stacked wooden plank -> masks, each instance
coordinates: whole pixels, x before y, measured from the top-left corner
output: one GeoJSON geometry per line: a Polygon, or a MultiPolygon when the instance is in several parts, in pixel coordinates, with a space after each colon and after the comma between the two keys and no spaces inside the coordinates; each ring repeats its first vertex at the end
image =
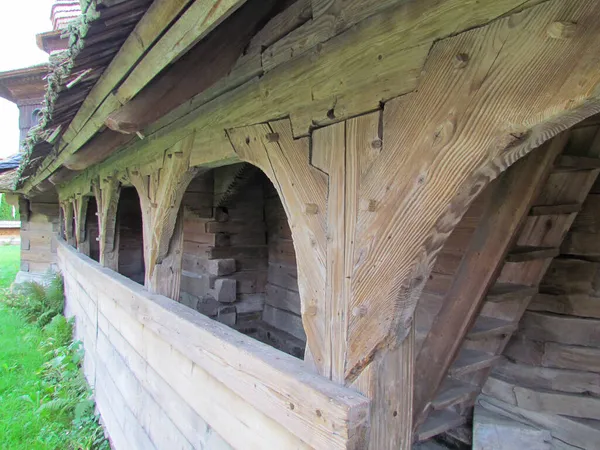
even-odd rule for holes
{"type": "MultiPolygon", "coordinates": [[[[520,325],[520,330],[506,351],[509,358],[560,359],[576,364],[577,358],[598,358],[593,349],[569,348],[575,345],[593,345],[600,337],[600,327],[595,320],[558,318],[552,314],[569,308],[570,302],[577,302],[577,310],[589,309],[592,302],[565,298],[564,288],[556,286],[568,280],[571,285],[590,288],[597,269],[588,261],[557,259],[564,239],[563,253],[569,251],[574,234],[593,221],[586,212],[586,204],[591,211],[595,196],[592,186],[599,171],[589,160],[597,160],[600,139],[597,126],[575,129],[564,137],[556,161],[550,160],[551,171],[541,178],[534,199],[524,211],[524,218],[514,217],[518,232],[505,250],[489,255],[487,262],[493,282],[482,301],[472,296],[464,313],[456,314],[458,296],[450,290],[460,279],[461,265],[468,264],[469,258],[479,257],[492,247],[482,245],[494,231],[487,231],[483,239],[481,231],[486,219],[485,205],[497,215],[502,207],[508,207],[511,214],[516,214],[518,202],[524,200],[525,191],[516,185],[518,178],[511,182],[516,194],[514,199],[504,198],[500,206],[492,206],[503,195],[500,186],[506,181],[500,180],[478,199],[449,238],[438,259],[417,311],[416,321],[422,348],[429,352],[423,361],[431,361],[432,352],[441,348],[438,336],[449,336],[443,329],[451,321],[461,321],[466,324],[464,340],[447,370],[448,376],[440,385],[424,413],[417,420],[428,419],[419,427],[418,438],[423,440],[452,429],[468,421],[470,408],[511,336],[520,325]],[[541,281],[541,292],[532,303],[533,312],[525,311],[533,295],[537,293],[541,281]],[[550,343],[540,349],[538,341],[561,342],[568,341],[561,344],[550,343]],[[592,201],[582,205],[592,188],[592,201]],[[580,270],[575,278],[570,274],[574,266],[580,270]],[[499,267],[494,275],[493,265],[499,262],[499,267]],[[469,246],[474,246],[476,252],[470,255],[469,246]],[[580,210],[582,218],[576,222],[580,210]],[[569,170],[564,168],[569,160],[569,170]]],[[[541,396],[537,401],[561,403],[559,398],[541,396]]],[[[503,223],[498,215],[491,230],[497,230],[503,223]]],[[[471,269],[461,282],[463,287],[474,274],[471,269]]],[[[581,406],[589,413],[595,402],[581,406]]],[[[488,390],[493,385],[494,381],[488,381],[488,390]]],[[[421,376],[428,370],[425,363],[421,376]]],[[[588,367],[595,367],[591,361],[588,367]]]]}
{"type": "MultiPolygon", "coordinates": [[[[600,185],[597,181],[591,188],[561,247],[560,257],[553,260],[540,285],[539,294],[535,295],[519,324],[519,329],[504,351],[504,358],[494,369],[484,388],[480,403],[489,410],[528,425],[547,430],[555,442],[582,448],[596,448],[600,438],[600,293],[598,289],[598,277],[600,273],[600,256],[597,252],[595,242],[600,239],[599,215],[597,206],[600,190],[600,185]]],[[[582,177],[597,170],[583,150],[573,143],[570,148],[574,154],[568,158],[571,177],[582,177]],[[582,166],[574,170],[575,163],[581,155],[585,156],[582,166]]],[[[574,130],[583,141],[585,134],[593,135],[596,127],[574,130]]],[[[564,204],[573,201],[564,197],[564,204]]]]}

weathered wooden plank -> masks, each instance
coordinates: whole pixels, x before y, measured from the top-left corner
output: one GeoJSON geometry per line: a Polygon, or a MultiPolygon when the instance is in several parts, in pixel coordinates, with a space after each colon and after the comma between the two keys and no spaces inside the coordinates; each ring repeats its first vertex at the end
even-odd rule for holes
{"type": "Polygon", "coordinates": [[[565,214],[578,213],[581,209],[581,204],[577,203],[570,204],[544,205],[540,205],[532,207],[530,213],[531,216],[554,215],[565,214]]]}
{"type": "MultiPolygon", "coordinates": [[[[466,123],[482,124],[487,116],[491,123],[506,123],[496,114],[497,108],[486,110],[490,99],[480,103],[470,96],[478,98],[494,85],[493,92],[499,92],[497,83],[507,82],[494,77],[486,78],[481,88],[474,93],[467,81],[477,78],[479,73],[496,74],[501,67],[512,72],[522,80],[523,72],[530,70],[531,54],[524,49],[533,45],[542,50],[549,42],[542,32],[556,15],[566,13],[558,3],[546,3],[514,16],[511,26],[517,18],[522,19],[518,27],[539,28],[539,41],[530,34],[526,37],[519,32],[504,33],[499,31],[509,23],[503,19],[487,27],[477,29],[437,43],[431,50],[418,93],[385,103],[383,135],[384,150],[367,175],[364,192],[365,197],[378,201],[389,213],[384,220],[378,215],[361,217],[361,232],[356,237],[357,247],[364,246],[364,255],[354,273],[354,283],[361,282],[360,288],[356,287],[353,307],[369,306],[369,320],[350,320],[348,370],[365,363],[365,355],[371,354],[387,332],[400,330],[402,321],[409,321],[432,260],[469,202],[487,183],[484,173],[493,177],[500,169],[496,162],[474,178],[468,178],[463,169],[454,171],[455,192],[450,189],[447,167],[467,161],[459,154],[466,148],[478,148],[499,145],[500,136],[467,132],[461,134],[459,130],[472,130],[466,123]],[[452,117],[457,117],[457,108],[465,108],[461,120],[464,126],[456,128],[455,122],[447,121],[449,112],[438,107],[446,102],[453,105],[452,117]],[[458,53],[470,54],[467,66],[462,67],[458,78],[445,76],[458,70],[452,62],[458,53]],[[498,36],[507,37],[498,53],[498,36]],[[367,271],[372,274],[374,266],[378,267],[378,276],[366,276],[367,271]],[[440,198],[449,194],[450,209],[440,198]],[[483,106],[476,111],[470,107],[475,103],[483,106]],[[398,167],[402,167],[402,178],[397,177],[398,167]],[[453,207],[460,203],[460,213],[453,207]],[[421,230],[435,230],[431,235],[421,230]],[[435,177],[436,170],[440,170],[440,178],[435,177]],[[443,178],[445,183],[433,182],[443,178]],[[528,65],[519,66],[528,59],[528,65]],[[444,122],[448,128],[439,127],[444,122]],[[431,137],[439,136],[438,142],[431,137]]],[[[503,93],[497,99],[514,114],[523,117],[531,112],[517,112],[526,93],[500,89],[503,93]]],[[[548,58],[559,64],[565,63],[566,54],[557,61],[558,45],[536,53],[536,62],[548,58]]],[[[513,137],[506,137],[519,148],[520,155],[527,151],[525,141],[516,142],[513,137]]],[[[539,78],[528,86],[535,90],[549,86],[539,78]]],[[[569,14],[587,15],[587,6],[582,4],[578,13],[571,9],[569,14]]]]}
{"type": "Polygon", "coordinates": [[[577,370],[553,368],[514,363],[504,359],[498,362],[493,369],[493,374],[499,375],[504,379],[510,381],[514,380],[514,384],[532,386],[541,389],[582,394],[591,393],[598,395],[600,392],[600,374],[596,372],[577,370]]]}
{"type": "Polygon", "coordinates": [[[329,374],[329,354],[324,348],[327,344],[325,338],[326,329],[329,325],[325,321],[326,252],[326,204],[327,178],[324,173],[310,165],[308,139],[294,140],[290,122],[283,120],[269,124],[228,131],[231,142],[240,158],[253,164],[261,169],[271,181],[277,190],[285,209],[294,240],[298,267],[298,285],[302,302],[303,323],[307,337],[307,345],[320,373],[329,374]]]}
{"type": "MultiPolygon", "coordinates": [[[[416,87],[416,76],[428,51],[430,43],[437,39],[486,23],[523,4],[518,0],[506,0],[478,5],[482,8],[475,9],[457,0],[442,10],[435,0],[430,0],[396,8],[368,19],[358,30],[349,30],[323,44],[316,62],[311,55],[305,55],[281,71],[273,71],[259,83],[251,83],[234,94],[223,96],[218,109],[227,109],[224,115],[205,114],[215,105],[209,105],[204,101],[184,105],[176,112],[149,130],[152,134],[159,132],[152,140],[152,147],[157,146],[164,150],[197,128],[206,129],[204,125],[189,120],[193,111],[195,118],[211,116],[210,122],[213,133],[218,130],[246,125],[292,114],[293,121],[303,125],[294,131],[296,135],[306,133],[313,120],[326,123],[331,120],[327,116],[332,104],[336,105],[336,118],[344,118],[377,108],[382,99],[392,98],[416,87]],[[358,73],[371,74],[375,72],[379,74],[378,83],[358,73]],[[179,128],[177,133],[167,133],[166,124],[179,128]],[[311,95],[312,86],[320,86],[318,96],[311,95]],[[290,95],[288,88],[278,89],[291,84],[296,95],[290,95]],[[391,25],[403,33],[387,33],[391,25]],[[354,74],[352,84],[347,79],[349,74],[354,74]],[[339,68],[335,75],[331,68],[339,68]],[[424,21],[415,23],[416,17],[424,21]],[[350,70],[348,64],[356,69],[350,70]],[[262,97],[268,91],[268,97],[262,97]]],[[[75,149],[71,148],[57,159],[45,161],[37,177],[48,177],[75,149]]],[[[147,155],[150,141],[135,143],[132,147],[144,147],[147,155]]],[[[36,183],[32,181],[27,183],[27,190],[36,183]]]]}
{"type": "Polygon", "coordinates": [[[554,438],[554,444],[558,446],[563,446],[567,443],[576,448],[594,448],[600,439],[600,430],[593,424],[582,419],[578,419],[565,416],[540,413],[517,407],[510,404],[495,399],[489,396],[479,396],[478,403],[487,409],[509,417],[518,421],[526,421],[532,425],[546,429],[551,431],[554,438]]]}
{"type": "Polygon", "coordinates": [[[442,384],[432,403],[433,408],[437,410],[441,410],[455,405],[474,400],[479,392],[479,387],[472,384],[449,378],[447,378],[442,384]]]}
{"type": "MultiPolygon", "coordinates": [[[[112,286],[111,297],[119,300],[118,306],[114,302],[114,307],[124,309],[138,324],[156,336],[160,336],[164,346],[170,346],[188,356],[194,364],[208,375],[218,379],[237,395],[274,420],[314,448],[359,448],[348,444],[361,436],[363,426],[367,418],[368,400],[352,390],[340,386],[308,371],[302,362],[241,334],[165,297],[148,294],[137,284],[109,270],[102,268],[87,258],[62,244],[59,253],[62,265],[81,274],[92,290],[107,285],[112,286]],[[264,392],[272,392],[276,395],[265,396],[264,392]],[[232,370],[222,370],[226,365],[232,370]]],[[[167,371],[171,367],[170,375],[183,374],[179,364],[163,364],[162,349],[148,343],[147,338],[132,336],[133,342],[137,342],[148,351],[153,350],[158,365],[167,371]]],[[[118,330],[122,333],[129,331],[126,327],[118,330]]]]}
{"type": "MultiPolygon", "coordinates": [[[[207,90],[220,80],[229,74],[247,46],[254,31],[273,6],[276,0],[269,0],[251,5],[244,5],[228,20],[190,50],[176,65],[172,65],[154,80],[144,78],[140,83],[144,88],[120,108],[109,114],[105,121],[106,125],[113,130],[128,134],[140,132],[148,125],[160,118],[189,99],[207,90]],[[210,70],[206,70],[206,61],[210,61],[210,70]]],[[[150,65],[139,70],[156,69],[150,65]]],[[[206,2],[200,2],[203,8],[207,7],[206,2]]],[[[161,53],[162,58],[170,56],[161,53]]],[[[145,66],[143,60],[140,66],[145,66]]],[[[198,22],[204,22],[201,18],[198,22]]],[[[126,86],[121,87],[126,90],[126,86]]]]}
{"type": "Polygon", "coordinates": [[[369,398],[373,399],[370,410],[370,424],[368,444],[358,443],[359,447],[374,450],[385,448],[398,448],[402,450],[408,450],[412,448],[413,432],[412,408],[414,387],[415,329],[412,328],[404,340],[393,348],[388,348],[381,358],[371,362],[350,385],[363,393],[369,398]]]}
{"type": "Polygon", "coordinates": [[[435,411],[428,417],[427,421],[420,426],[417,431],[416,434],[418,440],[423,441],[462,424],[466,421],[466,418],[456,413],[449,410],[444,410],[440,411],[435,411]]]}
{"type": "MultiPolygon", "coordinates": [[[[469,244],[441,308],[433,323],[416,361],[416,370],[420,378],[416,385],[415,400],[415,420],[424,413],[451,365],[461,343],[475,320],[489,288],[495,280],[517,233],[534,200],[545,182],[551,170],[555,158],[563,150],[568,138],[568,134],[563,134],[517,163],[496,182],[488,209],[484,214],[469,244]]],[[[476,337],[481,332],[476,323],[472,335],[476,337]]]]}
{"type": "Polygon", "coordinates": [[[600,420],[600,399],[592,396],[547,391],[515,385],[500,378],[494,377],[490,377],[484,388],[484,393],[495,397],[514,406],[533,411],[542,412],[549,414],[553,414],[568,415],[572,417],[585,418],[600,420]]]}
{"type": "Polygon", "coordinates": [[[68,141],[70,137],[79,131],[97,109],[98,105],[102,102],[138,61],[141,56],[147,51],[172,21],[191,0],[161,0],[153,2],[149,9],[140,20],[131,34],[126,40],[119,51],[86,98],[69,127],[69,131],[65,132],[63,140],[68,141]]]}
{"type": "Polygon", "coordinates": [[[507,357],[512,358],[516,361],[531,365],[553,368],[600,372],[600,351],[596,348],[571,345],[567,345],[559,343],[545,343],[533,341],[526,338],[522,335],[518,334],[511,340],[504,353],[507,357]]]}
{"type": "Polygon", "coordinates": [[[183,213],[181,204],[185,190],[193,178],[198,174],[199,170],[188,166],[194,137],[190,136],[165,153],[163,166],[149,175],[142,175],[139,170],[129,170],[129,179],[136,188],[139,195],[143,219],[145,286],[153,292],[175,299],[179,297],[183,250],[183,213]]]}
{"type": "Polygon", "coordinates": [[[114,174],[106,177],[102,177],[92,185],[98,208],[98,220],[100,251],[100,264],[113,270],[118,270],[119,236],[116,224],[118,203],[120,194],[121,184],[114,174]]]}
{"type": "Polygon", "coordinates": [[[593,347],[600,347],[600,320],[559,315],[541,312],[528,311],[524,315],[520,323],[520,332],[529,339],[546,342],[556,342],[564,344],[577,345],[593,347]]]}
{"type": "Polygon", "coordinates": [[[554,258],[560,254],[560,250],[558,248],[546,247],[518,246],[511,250],[511,252],[507,255],[506,260],[507,262],[514,263],[524,262],[542,259],[554,258]]]}
{"type": "Polygon", "coordinates": [[[574,316],[600,319],[600,298],[591,296],[584,294],[560,295],[541,294],[537,294],[527,308],[531,311],[546,312],[574,316]]]}
{"type": "Polygon", "coordinates": [[[240,7],[246,0],[207,1],[203,0],[196,0],[189,7],[150,50],[118,89],[115,95],[123,105],[132,98],[153,78],[164,68],[184,54],[196,43],[205,37],[218,25],[240,7]]]}

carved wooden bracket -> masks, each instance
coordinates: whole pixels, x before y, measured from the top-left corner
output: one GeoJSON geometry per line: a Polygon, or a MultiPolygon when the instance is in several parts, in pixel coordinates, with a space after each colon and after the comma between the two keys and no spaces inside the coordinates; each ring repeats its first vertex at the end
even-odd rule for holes
{"type": "Polygon", "coordinates": [[[128,178],[138,192],[143,217],[144,255],[146,274],[145,284],[148,289],[174,299],[179,299],[183,237],[183,223],[180,207],[183,196],[188,185],[201,169],[190,167],[189,162],[194,140],[193,133],[165,152],[163,165],[146,176],[136,169],[128,171],[128,178]]]}
{"type": "Polygon", "coordinates": [[[86,231],[86,222],[87,210],[89,202],[89,197],[81,195],[76,195],[72,202],[73,203],[75,227],[75,236],[78,250],[84,254],[89,256],[90,250],[90,243],[86,231]]]}
{"type": "Polygon", "coordinates": [[[99,240],[100,246],[100,263],[105,266],[113,270],[118,271],[118,265],[119,235],[117,231],[117,210],[121,186],[120,179],[114,174],[101,177],[92,184],[93,191],[97,201],[98,209],[99,240]]]}
{"type": "Polygon", "coordinates": [[[76,239],[74,233],[74,210],[72,201],[68,200],[64,201],[60,204],[62,210],[64,231],[65,233],[65,239],[69,245],[76,246],[76,239]]]}

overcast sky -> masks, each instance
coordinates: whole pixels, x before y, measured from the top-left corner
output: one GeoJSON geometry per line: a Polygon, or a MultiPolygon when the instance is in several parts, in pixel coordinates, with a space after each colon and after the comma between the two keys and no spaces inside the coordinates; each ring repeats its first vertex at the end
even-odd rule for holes
{"type": "MultiPolygon", "coordinates": [[[[20,0],[14,1],[0,0],[0,71],[22,68],[47,61],[48,55],[37,47],[35,37],[37,33],[51,30],[52,26],[50,19],[50,9],[55,0],[20,0]]],[[[0,159],[17,152],[19,144],[18,113],[17,107],[12,103],[0,97],[0,159]]]]}

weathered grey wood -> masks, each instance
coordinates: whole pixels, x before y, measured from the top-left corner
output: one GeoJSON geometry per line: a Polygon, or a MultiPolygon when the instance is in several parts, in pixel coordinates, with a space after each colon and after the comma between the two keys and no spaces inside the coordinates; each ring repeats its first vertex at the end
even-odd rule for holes
{"type": "MultiPolygon", "coordinates": [[[[535,386],[540,389],[582,394],[589,393],[600,395],[600,373],[586,370],[573,370],[573,368],[562,369],[515,363],[502,358],[495,366],[492,374],[496,374],[507,380],[514,380],[515,384],[531,386],[535,386]]],[[[593,364],[589,364],[585,369],[594,370],[593,364]]]]}
{"type": "Polygon", "coordinates": [[[535,260],[542,259],[554,258],[560,254],[560,250],[557,248],[548,248],[523,246],[519,246],[512,250],[507,256],[506,261],[514,263],[531,261],[535,260]]]}
{"type": "Polygon", "coordinates": [[[530,215],[532,216],[549,215],[566,214],[577,213],[581,211],[582,205],[577,203],[571,204],[547,205],[538,205],[531,208],[530,215]]]}
{"type": "Polygon", "coordinates": [[[557,315],[548,313],[527,311],[524,315],[519,327],[522,334],[529,339],[538,341],[595,347],[600,347],[600,320],[557,315]]]}
{"type": "Polygon", "coordinates": [[[581,419],[577,419],[565,416],[545,414],[517,407],[490,397],[481,395],[479,399],[479,404],[492,411],[509,417],[519,421],[525,421],[529,424],[549,430],[550,430],[555,440],[555,444],[563,447],[566,443],[577,448],[594,448],[600,440],[600,429],[592,424],[581,419]]]}
{"type": "MultiPolygon", "coordinates": [[[[104,303],[106,311],[120,311],[128,316],[131,329],[148,329],[148,336],[161,336],[150,341],[140,336],[135,340],[160,361],[172,346],[194,362],[204,373],[218,380],[255,408],[287,428],[295,438],[315,448],[355,448],[350,443],[359,442],[367,416],[368,400],[352,390],[340,386],[308,371],[302,362],[243,335],[165,297],[150,294],[134,282],[96,264],[89,259],[62,244],[58,249],[62,266],[75,275],[79,282],[91,289],[99,289],[103,286],[111,285],[110,298],[119,300],[118,307],[115,300],[104,303]],[[273,396],[264,396],[267,391],[279,392],[273,396]],[[226,365],[232,370],[222,370],[226,365]],[[255,389],[248,388],[255,385],[260,386],[255,389]]],[[[184,373],[177,364],[162,364],[162,369],[173,375],[184,373]]],[[[119,331],[124,334],[128,327],[123,327],[119,331]]],[[[202,401],[203,396],[199,395],[197,401],[202,401]]]]}
{"type": "MultiPolygon", "coordinates": [[[[510,248],[523,221],[538,193],[549,175],[555,158],[563,150],[568,138],[568,134],[563,134],[542,148],[520,161],[496,182],[490,203],[466,249],[460,265],[445,298],[440,311],[435,318],[430,331],[422,346],[416,362],[416,372],[420,375],[416,387],[414,412],[416,420],[426,414],[427,406],[446,374],[459,350],[462,341],[472,326],[487,292],[497,277],[504,259],[510,248]]],[[[476,327],[473,331],[475,337],[482,331],[476,327]]],[[[511,324],[504,324],[507,330],[511,328],[511,324]]]]}
{"type": "Polygon", "coordinates": [[[430,438],[462,424],[466,421],[465,417],[449,410],[442,410],[440,411],[433,411],[424,423],[420,426],[416,432],[416,436],[418,440],[422,441],[430,438]]]}
{"type": "Polygon", "coordinates": [[[459,377],[465,374],[480,370],[484,368],[491,367],[493,364],[499,357],[495,355],[475,350],[465,349],[461,349],[448,372],[449,375],[455,377],[459,377]]]}

